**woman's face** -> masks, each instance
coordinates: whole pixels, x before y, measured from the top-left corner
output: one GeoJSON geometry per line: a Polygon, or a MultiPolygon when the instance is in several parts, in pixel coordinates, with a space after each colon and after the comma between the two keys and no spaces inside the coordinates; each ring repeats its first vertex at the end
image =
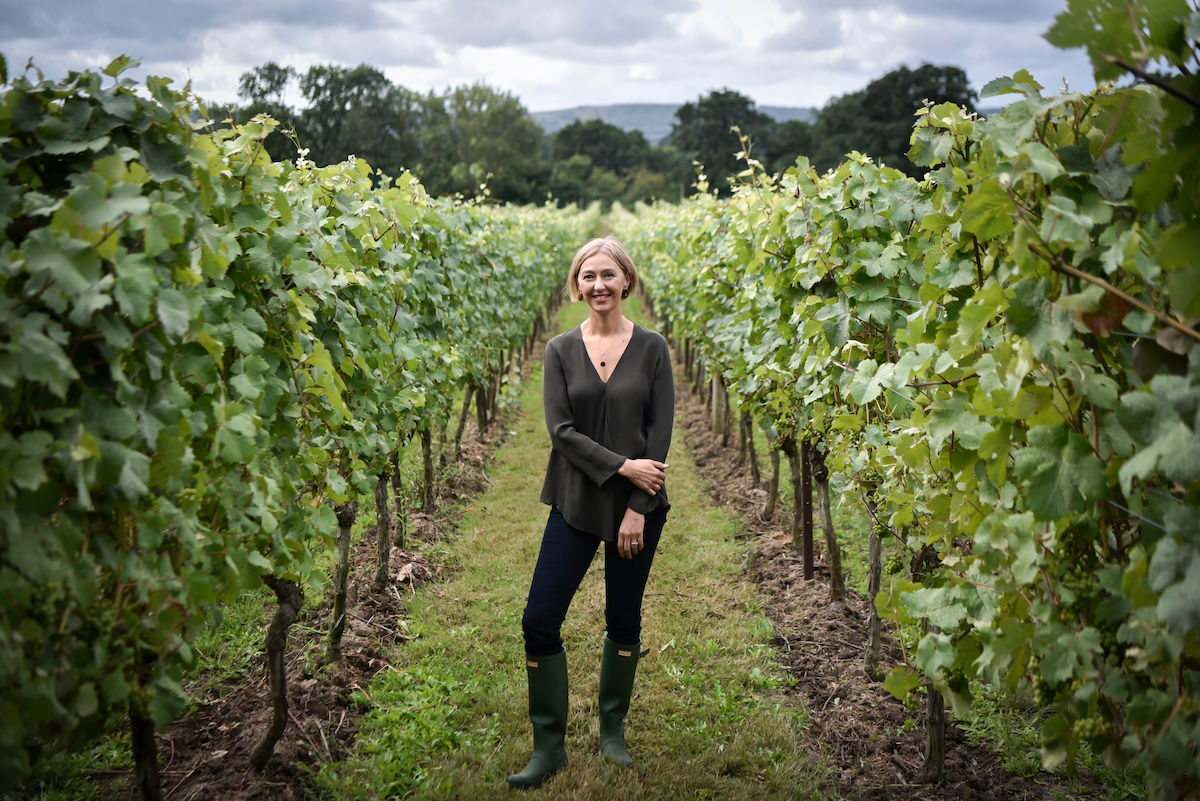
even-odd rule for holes
{"type": "Polygon", "coordinates": [[[599,312],[609,311],[620,307],[622,293],[629,285],[629,280],[618,264],[606,254],[598,253],[586,259],[581,265],[577,278],[578,287],[583,299],[592,310],[599,312]]]}

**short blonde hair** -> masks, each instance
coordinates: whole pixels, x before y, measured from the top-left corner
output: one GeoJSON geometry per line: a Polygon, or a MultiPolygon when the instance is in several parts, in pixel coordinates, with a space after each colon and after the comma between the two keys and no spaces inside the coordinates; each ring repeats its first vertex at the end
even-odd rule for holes
{"type": "Polygon", "coordinates": [[[616,262],[629,281],[628,291],[624,297],[636,290],[638,279],[637,270],[625,247],[613,236],[592,239],[579,248],[575,254],[568,275],[567,290],[571,300],[576,301],[583,299],[578,284],[578,277],[583,263],[594,255],[604,254],[616,262]]]}

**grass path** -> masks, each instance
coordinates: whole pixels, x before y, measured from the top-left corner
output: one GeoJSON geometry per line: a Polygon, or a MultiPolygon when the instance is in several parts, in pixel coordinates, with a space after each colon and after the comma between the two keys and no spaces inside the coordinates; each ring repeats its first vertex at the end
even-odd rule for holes
{"type": "MultiPolygon", "coordinates": [[[[567,768],[534,793],[558,799],[772,799],[811,798],[824,769],[820,757],[800,750],[805,713],[784,702],[784,677],[772,661],[771,629],[742,573],[744,545],[733,539],[737,525],[708,501],[678,431],[669,457],[672,508],[647,589],[642,642],[652,651],[641,662],[626,735],[637,766],[633,771],[613,766],[597,755],[596,686],[603,631],[603,557],[598,555],[573,604],[564,627],[571,691],[567,768]]],[[[438,557],[452,568],[448,582],[421,587],[410,604],[408,632],[419,636],[394,655],[393,666],[356,694],[371,709],[363,720],[356,757],[325,768],[318,782],[337,798],[514,798],[503,777],[523,766],[531,748],[520,619],[548,508],[537,502],[549,446],[540,407],[540,366],[522,388],[521,413],[488,473],[492,485],[465,516],[458,534],[438,557]]],[[[582,309],[568,308],[561,327],[575,325],[582,309]]]]}

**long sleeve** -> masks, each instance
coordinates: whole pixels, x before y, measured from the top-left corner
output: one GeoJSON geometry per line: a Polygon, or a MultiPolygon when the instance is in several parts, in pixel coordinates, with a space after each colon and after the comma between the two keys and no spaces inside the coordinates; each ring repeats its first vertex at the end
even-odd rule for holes
{"type": "Polygon", "coordinates": [[[543,389],[543,401],[546,423],[553,447],[562,454],[598,486],[616,474],[627,458],[608,449],[578,430],[571,407],[561,358],[557,350],[548,343],[545,354],[543,389]]]}
{"type": "MultiPolygon", "coordinates": [[[[673,432],[674,400],[673,376],[668,349],[663,341],[653,376],[650,402],[645,422],[645,434],[646,444],[644,457],[666,462],[673,432]]],[[[627,505],[635,511],[645,514],[655,509],[656,498],[638,487],[634,486],[627,505]]]]}

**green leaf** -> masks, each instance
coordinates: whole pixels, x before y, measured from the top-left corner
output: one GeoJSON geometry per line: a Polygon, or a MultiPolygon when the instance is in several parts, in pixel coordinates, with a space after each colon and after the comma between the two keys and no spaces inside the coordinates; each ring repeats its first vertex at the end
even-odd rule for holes
{"type": "Polygon", "coordinates": [[[100,259],[91,245],[86,242],[55,234],[48,228],[39,228],[30,234],[25,243],[25,257],[29,272],[53,280],[58,287],[72,296],[77,296],[88,292],[101,276],[100,259]]]}
{"type": "Polygon", "coordinates": [[[47,475],[41,461],[28,458],[22,458],[15,461],[11,468],[13,484],[23,489],[35,490],[47,480],[47,475]]]}
{"type": "Polygon", "coordinates": [[[817,311],[816,320],[823,321],[822,330],[828,343],[832,349],[836,350],[842,347],[849,339],[849,306],[845,297],[839,297],[836,303],[823,306],[817,311]]]}
{"type": "Polygon", "coordinates": [[[1087,441],[1076,433],[1064,427],[1040,426],[1029,431],[1028,446],[1016,454],[1015,465],[1017,474],[1026,481],[1026,498],[1030,509],[1038,520],[1057,520],[1082,511],[1087,503],[1105,497],[1107,490],[1103,463],[1096,457],[1087,441]]]}
{"type": "Polygon", "coordinates": [[[883,686],[886,691],[899,700],[904,701],[909,694],[921,684],[921,677],[918,672],[904,665],[898,665],[891,670],[884,679],[883,686]]]}
{"type": "Polygon", "coordinates": [[[1193,264],[1175,269],[1167,274],[1167,282],[1172,305],[1184,316],[1190,319],[1200,315],[1200,264],[1193,264]]]}
{"type": "Polygon", "coordinates": [[[1043,768],[1049,771],[1058,768],[1069,758],[1069,726],[1062,714],[1055,714],[1048,717],[1042,725],[1041,740],[1041,759],[1043,768]]]}
{"type": "Polygon", "coordinates": [[[123,54],[113,59],[102,71],[104,74],[114,78],[124,71],[136,67],[141,63],[140,59],[133,58],[123,54]]]}
{"type": "Polygon", "coordinates": [[[957,651],[950,638],[944,634],[936,632],[931,632],[922,637],[918,645],[914,663],[928,676],[935,678],[944,677],[953,669],[956,659],[957,651]]]}
{"type": "Polygon", "coordinates": [[[88,717],[95,714],[99,709],[99,701],[96,690],[96,686],[90,682],[85,682],[77,689],[73,705],[75,713],[81,717],[88,717]]]}
{"type": "Polygon", "coordinates": [[[177,681],[173,678],[160,673],[153,681],[150,703],[150,712],[156,726],[159,730],[165,729],[185,708],[187,700],[187,696],[177,681]]]}
{"type": "Polygon", "coordinates": [[[882,391],[880,380],[876,373],[878,366],[874,360],[867,359],[858,363],[855,368],[855,373],[847,389],[847,394],[852,401],[860,405],[869,403],[879,396],[882,391]]]}
{"type": "Polygon", "coordinates": [[[984,436],[992,431],[993,427],[974,413],[964,410],[968,399],[964,394],[954,394],[947,398],[939,400],[932,405],[930,415],[925,430],[930,442],[930,446],[936,451],[940,450],[947,439],[956,435],[961,446],[968,450],[975,450],[979,448],[984,436]]]}
{"type": "Polygon", "coordinates": [[[1013,288],[1014,296],[1008,307],[1008,320],[1013,333],[1027,338],[1036,356],[1043,361],[1048,361],[1051,347],[1059,343],[1070,341],[1074,334],[1071,315],[1057,304],[1050,304],[1047,299],[1051,291],[1049,278],[1029,277],[1018,282],[1013,288]]]}
{"type": "Polygon", "coordinates": [[[117,486],[128,499],[137,499],[148,492],[149,472],[150,459],[147,455],[125,448],[124,459],[117,482],[117,486]]]}
{"type": "Polygon", "coordinates": [[[1039,142],[1027,142],[1019,148],[1020,154],[1028,159],[1031,167],[1039,176],[1045,184],[1049,184],[1056,178],[1065,172],[1063,165],[1051,150],[1039,142]]]}
{"type": "Polygon", "coordinates": [[[1027,69],[1018,70],[1012,77],[1004,76],[993,79],[984,86],[981,92],[981,97],[989,97],[1011,93],[1037,97],[1043,87],[1034,79],[1027,69]]]}
{"type": "Polygon", "coordinates": [[[236,464],[243,464],[251,461],[254,457],[256,450],[254,437],[246,435],[244,427],[238,427],[231,426],[227,423],[218,430],[214,440],[221,459],[227,463],[236,464]]]}
{"type": "Polygon", "coordinates": [[[962,225],[965,232],[974,233],[982,239],[989,239],[1006,235],[1013,230],[1015,210],[1013,204],[1004,189],[996,179],[988,179],[967,196],[963,204],[962,225]]]}
{"type": "Polygon", "coordinates": [[[1048,201],[1039,234],[1044,241],[1058,243],[1073,243],[1082,242],[1088,239],[1094,222],[1091,218],[1081,213],[1076,201],[1055,192],[1048,201]]]}
{"type": "Polygon", "coordinates": [[[106,705],[114,706],[123,702],[128,698],[132,688],[125,679],[123,672],[118,668],[108,673],[103,680],[101,687],[106,705]]]}
{"type": "Polygon", "coordinates": [[[78,379],[79,375],[60,343],[66,339],[65,334],[60,327],[52,323],[43,314],[31,314],[22,319],[17,329],[19,333],[17,359],[20,374],[28,380],[44,384],[60,398],[65,397],[71,382],[78,379]]]}
{"type": "Polygon", "coordinates": [[[186,297],[178,290],[171,288],[164,288],[159,291],[157,301],[157,314],[165,332],[174,340],[181,340],[188,329],[191,316],[189,311],[186,297]]]}
{"type": "MultiPolygon", "coordinates": [[[[931,625],[944,630],[953,630],[966,618],[967,610],[953,598],[952,590],[948,588],[923,588],[916,591],[903,594],[901,600],[915,617],[927,619],[931,625]]],[[[927,668],[926,672],[932,674],[927,668]]]]}

